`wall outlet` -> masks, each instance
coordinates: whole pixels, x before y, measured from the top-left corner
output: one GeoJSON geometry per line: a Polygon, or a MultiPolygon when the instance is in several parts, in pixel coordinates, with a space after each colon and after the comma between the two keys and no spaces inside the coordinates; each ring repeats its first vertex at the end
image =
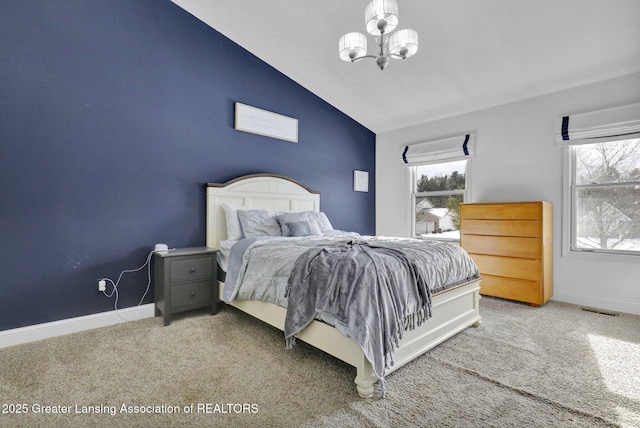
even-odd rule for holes
{"type": "Polygon", "coordinates": [[[102,292],[106,291],[106,281],[104,280],[99,280],[98,283],[98,290],[102,292]]]}

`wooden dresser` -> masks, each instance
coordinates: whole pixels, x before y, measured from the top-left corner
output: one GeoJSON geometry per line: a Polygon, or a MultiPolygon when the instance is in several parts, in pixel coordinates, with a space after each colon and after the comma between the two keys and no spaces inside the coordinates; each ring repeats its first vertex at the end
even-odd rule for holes
{"type": "Polygon", "coordinates": [[[479,203],[465,203],[460,205],[460,244],[471,256],[478,266],[482,277],[480,294],[525,302],[535,306],[544,305],[553,294],[552,213],[552,203],[536,201],[530,202],[479,203]]]}

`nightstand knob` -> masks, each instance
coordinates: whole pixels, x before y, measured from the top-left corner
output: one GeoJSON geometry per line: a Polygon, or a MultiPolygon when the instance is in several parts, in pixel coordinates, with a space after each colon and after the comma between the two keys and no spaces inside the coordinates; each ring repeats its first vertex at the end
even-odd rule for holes
{"type": "Polygon", "coordinates": [[[193,267],[190,269],[190,273],[191,271],[192,273],[196,271],[196,269],[197,268],[193,267]]]}
{"type": "Polygon", "coordinates": [[[190,296],[193,297],[197,294],[195,292],[191,292],[190,296]]]}

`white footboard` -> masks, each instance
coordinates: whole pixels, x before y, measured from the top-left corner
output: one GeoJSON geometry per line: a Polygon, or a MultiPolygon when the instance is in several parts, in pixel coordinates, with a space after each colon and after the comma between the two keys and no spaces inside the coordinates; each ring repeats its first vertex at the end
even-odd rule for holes
{"type": "MultiPolygon", "coordinates": [[[[467,327],[480,325],[481,318],[479,313],[480,287],[480,280],[476,280],[433,296],[433,316],[419,327],[406,333],[394,355],[395,364],[386,372],[389,373],[401,367],[467,327]]],[[[358,371],[355,380],[359,396],[366,398],[373,394],[376,377],[370,364],[360,347],[352,340],[344,336],[334,328],[322,322],[314,321],[296,337],[301,340],[355,367],[358,371]]],[[[231,301],[231,305],[283,331],[287,309],[267,302],[248,300],[231,301]]],[[[220,296],[222,296],[224,284],[220,282],[220,296]]]]}

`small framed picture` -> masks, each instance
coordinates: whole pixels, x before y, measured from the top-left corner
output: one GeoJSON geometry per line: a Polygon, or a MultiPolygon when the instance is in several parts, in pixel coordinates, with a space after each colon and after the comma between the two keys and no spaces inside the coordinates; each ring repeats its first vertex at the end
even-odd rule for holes
{"type": "Polygon", "coordinates": [[[367,171],[354,170],[354,191],[364,192],[368,192],[369,175],[367,171]]]}

